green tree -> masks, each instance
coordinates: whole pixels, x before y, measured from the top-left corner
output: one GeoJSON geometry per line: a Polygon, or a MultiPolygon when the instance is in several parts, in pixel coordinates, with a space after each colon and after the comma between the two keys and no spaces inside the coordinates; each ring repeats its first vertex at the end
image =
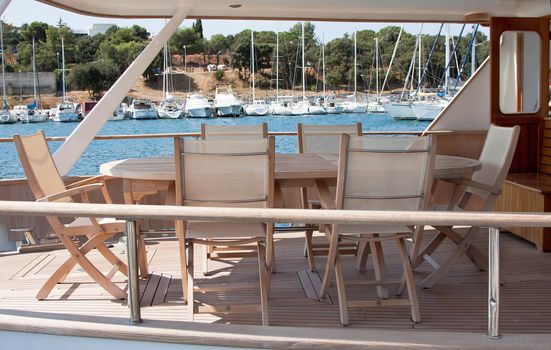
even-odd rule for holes
{"type": "Polygon", "coordinates": [[[199,36],[202,40],[204,37],[203,32],[203,28],[201,19],[196,19],[196,20],[192,26],[192,28],[199,36]]]}
{"type": "Polygon", "coordinates": [[[112,60],[99,60],[74,66],[71,70],[68,76],[68,83],[72,89],[87,90],[91,98],[97,98],[101,97],[102,92],[107,90],[116,80],[118,77],[118,67],[112,60]]]}
{"type": "Polygon", "coordinates": [[[20,29],[21,39],[26,42],[30,43],[34,37],[36,42],[45,42],[47,38],[46,32],[49,27],[48,23],[40,22],[32,22],[29,24],[23,24],[20,29]]]}

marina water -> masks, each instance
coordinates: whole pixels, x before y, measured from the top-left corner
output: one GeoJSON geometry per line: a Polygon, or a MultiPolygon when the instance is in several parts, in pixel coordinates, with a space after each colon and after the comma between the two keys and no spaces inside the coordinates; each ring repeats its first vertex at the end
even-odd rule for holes
{"type": "MultiPolygon", "coordinates": [[[[187,118],[171,120],[167,119],[108,121],[99,134],[108,135],[145,134],[191,132],[200,132],[201,123],[219,125],[250,125],[266,122],[270,131],[297,131],[297,123],[326,125],[347,124],[361,122],[365,131],[418,131],[423,130],[428,126],[429,122],[409,121],[396,121],[387,114],[366,114],[351,114],[327,115],[242,117],[234,118],[187,118]]],[[[138,157],[173,156],[173,138],[151,138],[145,139],[111,140],[96,140],[92,142],[68,175],[97,175],[101,164],[113,160],[138,157]]],[[[21,123],[0,125],[0,137],[5,138],[17,134],[25,135],[43,130],[47,136],[68,136],[79,124],[51,122],[28,124],[21,123]]],[[[13,143],[0,143],[0,179],[24,177],[16,150],[13,143]]],[[[276,153],[297,153],[297,136],[278,136],[276,140],[276,153]]],[[[53,153],[59,146],[61,142],[48,142],[53,153]]]]}

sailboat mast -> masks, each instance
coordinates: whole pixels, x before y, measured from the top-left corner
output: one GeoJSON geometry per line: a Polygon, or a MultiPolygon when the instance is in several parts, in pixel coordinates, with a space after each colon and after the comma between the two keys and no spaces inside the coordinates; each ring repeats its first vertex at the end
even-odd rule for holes
{"type": "Polygon", "coordinates": [[[252,96],[253,102],[254,104],[255,96],[255,67],[254,63],[255,59],[254,44],[254,30],[251,30],[251,67],[252,87],[252,96]]]}
{"type": "MultiPolygon", "coordinates": [[[[419,38],[419,48],[418,67],[418,81],[417,86],[418,84],[417,90],[420,91],[420,87],[422,76],[422,30],[423,24],[420,25],[419,38]]],[[[418,98],[420,101],[420,97],[418,93],[418,98]]]]}
{"type": "Polygon", "coordinates": [[[379,93],[379,51],[378,38],[375,38],[375,47],[376,65],[376,88],[377,96],[379,93]]]}
{"type": "Polygon", "coordinates": [[[33,84],[34,102],[35,108],[36,110],[37,102],[37,86],[36,71],[35,52],[35,40],[33,36],[32,41],[32,57],[33,77],[33,84]]]}
{"type": "Polygon", "coordinates": [[[354,99],[355,103],[357,99],[357,54],[357,32],[354,32],[354,99]]]}
{"type": "Polygon", "coordinates": [[[301,22],[302,32],[302,90],[303,100],[305,100],[306,99],[305,94],[306,83],[305,66],[305,37],[304,26],[304,22],[301,22]]]}
{"type": "Polygon", "coordinates": [[[163,98],[165,98],[166,99],[168,91],[167,76],[167,48],[166,43],[163,49],[163,94],[163,98]]]}
{"type": "Polygon", "coordinates": [[[473,76],[476,70],[476,36],[473,36],[472,40],[471,57],[471,77],[473,76]]]}
{"type": "Polygon", "coordinates": [[[2,110],[6,110],[7,106],[6,95],[5,74],[4,50],[3,37],[3,23],[0,19],[0,47],[2,55],[1,59],[2,73],[2,81],[3,101],[3,105],[2,110]]]}
{"type": "Polygon", "coordinates": [[[325,42],[323,42],[322,47],[322,69],[323,67],[322,76],[323,95],[323,99],[325,103],[326,91],[325,70],[325,42]]]}
{"type": "Polygon", "coordinates": [[[446,39],[445,48],[445,56],[446,68],[444,84],[444,92],[447,96],[448,90],[450,74],[450,68],[448,63],[450,59],[450,47],[449,43],[450,39],[450,25],[446,23],[446,36],[445,41],[446,39]]]}
{"type": "Polygon", "coordinates": [[[62,58],[62,102],[65,103],[65,95],[66,91],[65,84],[65,65],[64,46],[64,40],[62,36],[61,40],[62,58]]]}
{"type": "Polygon", "coordinates": [[[279,32],[276,32],[276,100],[278,103],[279,99],[279,54],[279,32]]]}

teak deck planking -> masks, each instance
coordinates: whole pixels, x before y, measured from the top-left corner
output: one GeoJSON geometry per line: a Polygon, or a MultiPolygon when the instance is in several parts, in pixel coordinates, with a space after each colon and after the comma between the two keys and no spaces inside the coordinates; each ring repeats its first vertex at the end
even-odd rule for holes
{"type": "MultiPolygon", "coordinates": [[[[64,250],[46,253],[36,253],[0,257],[0,314],[42,318],[47,326],[48,318],[71,320],[86,320],[90,322],[125,324],[128,318],[128,309],[124,301],[114,300],[76,268],[65,283],[57,285],[48,300],[36,301],[35,294],[47,277],[67,255],[64,250]]],[[[410,321],[410,308],[402,306],[379,308],[350,308],[350,327],[372,329],[469,332],[485,334],[487,318],[487,274],[476,270],[468,260],[464,259],[434,288],[418,290],[422,322],[416,324],[410,321]]],[[[551,333],[551,299],[549,295],[551,284],[551,255],[540,253],[530,244],[510,234],[501,234],[502,272],[504,283],[501,288],[502,305],[501,312],[501,329],[503,333],[551,333]]],[[[298,275],[307,268],[307,261],[303,254],[303,233],[276,234],[277,273],[273,275],[269,305],[270,325],[300,327],[340,327],[335,285],[330,288],[330,300],[321,302],[307,298],[298,275]]],[[[196,270],[197,285],[196,298],[209,305],[222,307],[232,304],[232,312],[195,314],[196,323],[212,323],[246,325],[259,325],[261,321],[260,311],[255,309],[239,310],[238,304],[259,301],[258,276],[255,258],[213,260],[209,264],[210,276],[202,276],[200,266],[196,270]],[[226,287],[226,291],[211,292],[215,287],[240,282],[237,288],[226,287]]],[[[181,300],[182,293],[176,241],[170,238],[148,241],[150,280],[141,280],[142,302],[151,306],[141,308],[144,320],[186,322],[186,307],[181,300]]],[[[343,256],[348,296],[352,299],[364,298],[373,300],[376,296],[376,286],[361,282],[373,281],[373,271],[370,258],[365,274],[355,271],[355,257],[343,256]]],[[[398,278],[401,272],[398,252],[392,244],[383,243],[389,278],[398,278]]],[[[430,273],[431,268],[424,263],[414,274],[417,283],[430,273]]],[[[112,249],[121,259],[125,258],[124,245],[117,243],[112,249]]],[[[122,288],[126,287],[125,277],[118,272],[113,280],[122,288]]],[[[477,237],[477,245],[484,251],[487,246],[485,235],[477,237]]],[[[324,271],[325,257],[316,257],[319,271],[324,271]]],[[[91,252],[90,257],[101,265],[98,252],[91,252]]],[[[439,252],[435,258],[441,258],[445,252],[439,252]]],[[[315,241],[326,239],[316,235],[315,241]]],[[[391,298],[395,289],[392,285],[390,291],[391,298]]],[[[444,245],[447,251],[452,245],[444,245]]],[[[199,264],[201,260],[198,255],[196,260],[199,264]]]]}

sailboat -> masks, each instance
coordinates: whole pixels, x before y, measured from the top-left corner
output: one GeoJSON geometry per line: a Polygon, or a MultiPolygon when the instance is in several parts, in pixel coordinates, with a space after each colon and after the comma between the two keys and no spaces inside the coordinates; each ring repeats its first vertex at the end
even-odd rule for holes
{"type": "Polygon", "coordinates": [[[301,22],[302,36],[301,34],[302,58],[302,100],[295,103],[291,106],[291,115],[317,114],[326,114],[327,112],[323,106],[312,106],[307,99],[305,94],[306,88],[305,51],[305,43],[304,22],[301,22]]]}
{"type": "Polygon", "coordinates": [[[64,40],[62,36],[61,40],[62,46],[62,99],[61,103],[57,104],[55,111],[52,118],[53,121],[62,122],[79,122],[79,116],[77,112],[74,104],[67,101],[66,100],[65,70],[64,40]]]}
{"type": "Polygon", "coordinates": [[[325,59],[325,41],[321,47],[322,65],[322,90],[323,104],[325,111],[329,114],[338,114],[343,113],[344,109],[341,105],[336,105],[334,99],[335,97],[332,93],[330,96],[326,96],[326,82],[325,78],[326,74],[325,59]]]}
{"type": "MultiPolygon", "coordinates": [[[[357,34],[358,33],[354,32],[354,91],[352,97],[353,101],[346,101],[341,104],[341,106],[344,110],[344,112],[351,113],[365,113],[367,110],[367,104],[358,101],[357,98],[357,34]]],[[[377,38],[376,41],[377,43],[377,38]]]]}
{"type": "Polygon", "coordinates": [[[184,113],[183,106],[183,101],[169,94],[172,78],[171,74],[170,53],[168,45],[164,45],[164,59],[163,82],[163,94],[164,98],[160,103],[158,110],[158,118],[163,119],[177,119],[181,117],[184,113]]]}
{"type": "Polygon", "coordinates": [[[0,48],[2,52],[1,62],[2,70],[2,80],[3,102],[3,107],[1,112],[0,110],[0,124],[12,124],[17,122],[17,117],[11,113],[7,109],[6,89],[5,80],[5,67],[4,56],[3,33],[3,24],[0,20],[0,48]]]}
{"type": "Polygon", "coordinates": [[[255,60],[254,41],[254,30],[251,30],[251,59],[250,57],[251,65],[252,91],[252,103],[244,106],[244,110],[247,115],[252,116],[263,116],[268,114],[269,108],[268,104],[263,100],[256,100],[255,91],[255,63],[254,65],[255,60]]]}
{"type": "Polygon", "coordinates": [[[33,78],[33,85],[34,99],[32,104],[15,106],[14,108],[14,112],[22,123],[31,123],[42,122],[47,121],[47,117],[46,113],[42,112],[37,109],[37,86],[35,54],[35,41],[33,36],[32,41],[32,49],[33,57],[32,55],[33,78]]]}
{"type": "Polygon", "coordinates": [[[274,115],[291,115],[291,110],[287,103],[281,101],[279,94],[279,32],[276,32],[276,53],[275,57],[276,67],[276,100],[271,102],[269,109],[269,114],[274,115]]]}

